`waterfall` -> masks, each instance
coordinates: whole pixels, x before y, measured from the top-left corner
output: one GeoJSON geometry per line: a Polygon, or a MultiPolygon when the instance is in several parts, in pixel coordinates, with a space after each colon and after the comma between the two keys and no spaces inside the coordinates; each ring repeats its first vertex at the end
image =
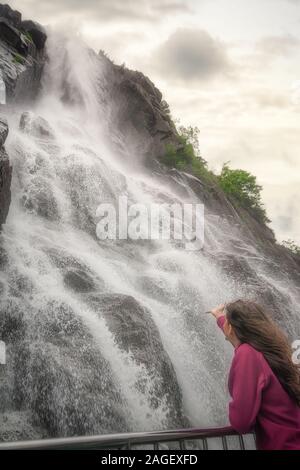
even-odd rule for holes
{"type": "Polygon", "coordinates": [[[127,148],[128,158],[124,159],[112,142],[126,150],[122,134],[115,128],[103,76],[104,62],[75,38],[70,39],[54,32],[47,39],[48,64],[44,72],[43,87],[38,101],[24,109],[21,104],[8,113],[10,132],[6,146],[13,168],[12,201],[8,218],[2,234],[0,286],[1,292],[1,332],[7,345],[7,365],[1,371],[1,412],[20,418],[20,437],[25,438],[29,421],[38,436],[50,435],[55,436],[161,429],[173,427],[222,425],[227,423],[227,400],[226,375],[232,352],[212,318],[203,313],[219,303],[243,296],[257,295],[256,287],[272,293],[283,307],[282,322],[292,338],[298,334],[297,309],[299,298],[298,288],[266,260],[261,252],[242,237],[240,230],[220,215],[205,212],[206,243],[203,249],[195,252],[185,250],[168,240],[99,240],[96,235],[97,207],[104,201],[118,205],[118,198],[125,195],[131,203],[199,202],[186,180],[175,174],[167,181],[158,174],[142,168],[127,148]],[[232,260],[240,264],[242,272],[250,271],[254,281],[250,288],[247,276],[233,277],[227,268],[232,260]]]}

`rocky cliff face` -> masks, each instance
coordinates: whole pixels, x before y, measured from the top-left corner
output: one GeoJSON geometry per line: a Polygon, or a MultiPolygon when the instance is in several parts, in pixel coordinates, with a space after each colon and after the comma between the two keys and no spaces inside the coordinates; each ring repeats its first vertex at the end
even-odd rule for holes
{"type": "Polygon", "coordinates": [[[135,142],[134,152],[142,158],[144,164],[151,168],[155,167],[156,160],[163,156],[165,152],[166,144],[172,143],[176,148],[180,146],[176,129],[168,111],[169,107],[165,100],[162,99],[162,94],[156,87],[151,80],[142,73],[138,71],[130,70],[123,66],[115,65],[101,50],[98,57],[103,64],[104,75],[103,76],[108,92],[111,114],[111,120],[121,133],[125,141],[130,146],[135,142]]]}
{"type": "MultiPolygon", "coordinates": [[[[7,5],[0,5],[0,84],[2,91],[0,105],[0,114],[5,115],[5,109],[6,105],[21,101],[32,100],[36,97],[40,88],[41,78],[45,60],[45,54],[44,47],[46,39],[46,34],[43,27],[31,21],[22,21],[21,13],[13,10],[7,5]]],[[[8,156],[4,148],[4,143],[8,134],[8,126],[5,118],[0,116],[0,227],[5,223],[10,203],[11,168],[8,156]]]]}
{"type": "MultiPolygon", "coordinates": [[[[175,191],[182,191],[184,197],[189,195],[181,188],[189,187],[195,197],[205,204],[205,210],[219,218],[221,232],[224,223],[224,230],[229,231],[230,236],[223,234],[228,240],[228,250],[233,254],[217,255],[213,262],[217,262],[227,275],[231,276],[233,282],[239,283],[244,280],[248,286],[249,292],[255,292],[256,298],[271,309],[280,322],[281,315],[279,306],[283,304],[283,298],[281,293],[269,285],[267,280],[257,275],[256,270],[251,267],[251,251],[253,250],[253,259],[258,255],[254,253],[255,249],[264,261],[269,273],[277,273],[278,278],[284,279],[288,286],[289,281],[300,287],[300,257],[277,243],[274,233],[270,227],[264,223],[259,221],[247,210],[232,203],[218,184],[196,177],[191,174],[168,168],[160,163],[160,158],[166,152],[166,144],[171,144],[176,148],[180,148],[181,144],[176,128],[170,117],[168,104],[162,99],[162,94],[149,79],[140,72],[129,70],[125,67],[114,64],[101,50],[98,57],[105,65],[103,78],[109,91],[110,110],[112,122],[116,125],[123,135],[123,141],[129,138],[128,147],[133,140],[138,146],[132,150],[141,157],[143,163],[151,173],[155,173],[161,180],[162,186],[170,184],[174,186],[175,191]],[[238,241],[241,235],[246,242],[247,248],[238,241]]],[[[291,309],[286,301],[287,309],[291,309]]]]}
{"type": "Polygon", "coordinates": [[[5,221],[8,213],[11,197],[10,187],[11,181],[12,170],[9,161],[8,156],[5,150],[4,145],[6,138],[8,134],[8,126],[7,121],[0,116],[0,227],[5,221]]]}
{"type": "MultiPolygon", "coordinates": [[[[270,263],[277,266],[300,286],[300,257],[277,243],[274,233],[268,225],[256,219],[250,212],[243,208],[232,204],[222,189],[217,183],[209,182],[185,172],[167,168],[160,163],[160,158],[166,153],[166,144],[171,144],[175,149],[180,148],[182,144],[175,126],[170,116],[168,104],[162,99],[162,95],[149,78],[139,71],[130,70],[125,67],[114,64],[101,50],[98,56],[104,65],[103,79],[109,92],[110,112],[112,121],[122,133],[124,142],[128,138],[128,148],[134,140],[136,147],[132,150],[141,158],[143,165],[160,176],[163,184],[170,184],[170,181],[177,180],[174,184],[178,188],[178,181],[182,181],[183,185],[188,185],[194,194],[204,203],[206,208],[230,223],[233,231],[237,228],[249,242],[249,244],[258,248],[270,263]]],[[[243,269],[242,266],[236,266],[236,270],[243,269]]],[[[237,247],[233,246],[233,252],[237,247]]]]}
{"type": "Polygon", "coordinates": [[[0,5],[0,68],[2,76],[6,86],[6,98],[7,102],[22,101],[33,99],[37,96],[40,85],[41,76],[45,61],[45,56],[44,47],[46,39],[46,34],[43,27],[31,21],[22,21],[22,17],[20,13],[11,9],[8,5],[0,5]]]}

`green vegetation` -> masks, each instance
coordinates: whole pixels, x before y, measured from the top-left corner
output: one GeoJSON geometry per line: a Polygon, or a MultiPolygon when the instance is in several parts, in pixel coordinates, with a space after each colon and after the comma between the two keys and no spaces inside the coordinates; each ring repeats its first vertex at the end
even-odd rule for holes
{"type": "Polygon", "coordinates": [[[230,169],[228,163],[224,164],[220,175],[216,175],[208,169],[207,163],[202,157],[200,153],[199,142],[199,128],[190,126],[188,127],[178,126],[178,145],[166,144],[165,153],[161,159],[162,162],[169,167],[176,168],[181,171],[187,172],[197,177],[204,182],[209,184],[209,187],[221,188],[231,201],[237,207],[242,207],[250,213],[259,221],[265,224],[270,221],[267,216],[261,200],[261,193],[262,187],[258,184],[255,176],[248,172],[240,169],[230,169]]]}
{"type": "Polygon", "coordinates": [[[32,43],[33,43],[33,39],[31,33],[27,31],[22,34],[27,38],[27,40],[32,43]]]}
{"type": "Polygon", "coordinates": [[[283,246],[291,251],[293,254],[300,255],[300,246],[296,244],[293,240],[289,239],[282,242],[282,246],[283,246]]]}
{"type": "Polygon", "coordinates": [[[179,127],[179,134],[186,139],[187,142],[193,146],[194,151],[195,155],[201,158],[200,155],[201,154],[199,141],[200,129],[196,126],[194,127],[190,126],[186,127],[181,125],[179,127]]]}
{"type": "Polygon", "coordinates": [[[20,64],[24,64],[24,59],[25,61],[24,57],[17,53],[15,53],[13,59],[14,62],[20,64]]]}
{"type": "Polygon", "coordinates": [[[221,173],[218,178],[220,185],[227,195],[241,206],[248,210],[256,218],[264,223],[270,222],[267,216],[261,200],[261,193],[262,187],[258,184],[255,176],[246,171],[238,169],[230,169],[228,163],[223,165],[221,173]]]}
{"type": "Polygon", "coordinates": [[[163,162],[168,166],[183,169],[189,164],[191,164],[194,157],[194,151],[192,145],[185,142],[183,137],[179,137],[179,142],[181,145],[177,148],[172,144],[166,144],[166,150],[165,154],[163,158],[163,162]]]}
{"type": "Polygon", "coordinates": [[[181,171],[185,171],[194,175],[207,182],[212,183],[215,178],[212,172],[210,172],[207,166],[207,162],[200,156],[199,143],[198,137],[200,130],[197,128],[180,126],[178,136],[178,146],[176,147],[172,144],[166,144],[165,153],[161,160],[164,164],[170,167],[176,168],[181,171]]]}

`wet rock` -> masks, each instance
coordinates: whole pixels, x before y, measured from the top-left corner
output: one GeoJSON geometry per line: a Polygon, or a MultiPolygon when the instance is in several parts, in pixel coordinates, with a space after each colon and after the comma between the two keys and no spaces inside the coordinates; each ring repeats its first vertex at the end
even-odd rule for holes
{"type": "Polygon", "coordinates": [[[19,28],[21,24],[22,17],[21,13],[17,11],[12,9],[9,5],[5,4],[5,5],[0,4],[0,17],[6,18],[10,24],[14,26],[15,28],[19,28]]]}
{"type": "Polygon", "coordinates": [[[153,278],[150,276],[143,275],[145,276],[139,276],[137,280],[137,287],[143,291],[147,295],[152,298],[154,298],[160,301],[166,302],[170,302],[172,298],[172,294],[164,287],[166,287],[159,279],[153,278]]]}
{"type": "Polygon", "coordinates": [[[6,312],[0,312],[0,322],[1,340],[7,342],[14,342],[18,340],[25,335],[26,327],[23,316],[23,313],[18,311],[12,312],[4,311],[6,312]]]}
{"type": "Polygon", "coordinates": [[[8,129],[8,124],[6,119],[0,116],[0,149],[4,144],[8,135],[9,127],[8,129]]]}
{"type": "Polygon", "coordinates": [[[230,276],[234,279],[241,284],[244,283],[248,283],[252,285],[258,284],[259,280],[256,272],[249,264],[246,256],[241,256],[230,254],[226,254],[224,253],[215,260],[222,268],[226,274],[230,276]]]}
{"type": "Polygon", "coordinates": [[[36,116],[31,112],[25,112],[21,115],[19,127],[24,132],[32,135],[39,138],[54,139],[54,132],[49,123],[45,119],[40,116],[36,116]]]}
{"type": "Polygon", "coordinates": [[[12,298],[2,303],[0,311],[0,324],[1,340],[7,343],[14,343],[18,341],[24,337],[26,332],[26,324],[23,313],[20,309],[18,304],[14,301],[16,300],[12,298]]]}
{"type": "MultiPolygon", "coordinates": [[[[1,364],[0,367],[0,417],[2,413],[9,412],[15,409],[14,402],[14,384],[11,379],[13,375],[12,372],[10,360],[10,347],[7,343],[5,348],[6,360],[6,364],[1,364]]],[[[1,439],[1,434],[5,429],[5,425],[1,426],[2,422],[0,420],[0,441],[1,439]]]]}
{"type": "MultiPolygon", "coordinates": [[[[16,300],[0,314],[1,319],[4,313],[9,313],[8,321],[1,324],[1,331],[4,331],[7,344],[7,365],[0,369],[0,412],[5,411],[20,418],[18,439],[30,438],[29,429],[36,432],[32,438],[41,438],[46,436],[65,436],[95,434],[108,432],[129,431],[125,420],[126,406],[110,369],[110,365],[102,355],[89,330],[68,304],[50,299],[40,310],[16,300]],[[26,335],[20,334],[22,327],[14,321],[23,307],[27,313],[26,324],[26,335]],[[22,414],[25,409],[34,425],[28,427],[22,420],[22,414]]],[[[0,439],[12,440],[9,421],[0,422],[0,439]]]]}
{"type": "Polygon", "coordinates": [[[254,290],[250,285],[249,288],[250,294],[255,300],[266,308],[270,315],[280,326],[287,334],[291,343],[293,342],[295,338],[299,338],[300,332],[300,327],[298,319],[298,315],[293,306],[292,298],[286,294],[286,291],[281,289],[264,278],[262,278],[259,286],[255,286],[254,290]]]}
{"type": "Polygon", "coordinates": [[[79,260],[70,255],[65,250],[58,250],[52,249],[46,252],[55,266],[60,269],[64,279],[64,285],[75,292],[84,294],[95,290],[99,291],[103,291],[105,283],[97,274],[91,271],[89,267],[79,260]]]}
{"type": "Polygon", "coordinates": [[[4,18],[0,18],[0,40],[4,41],[14,48],[17,52],[25,56],[28,54],[28,44],[24,38],[23,38],[21,33],[14,27],[10,24],[8,20],[4,18]]]}
{"type": "Polygon", "coordinates": [[[46,59],[45,49],[42,45],[44,30],[38,25],[34,25],[32,35],[21,26],[21,14],[13,10],[7,5],[0,5],[0,71],[6,87],[6,99],[7,103],[13,102],[22,102],[36,99],[40,88],[42,73],[46,59]],[[33,33],[38,46],[33,41],[33,33]]]}
{"type": "Polygon", "coordinates": [[[157,344],[161,349],[159,334],[149,312],[148,312],[131,296],[119,294],[106,294],[98,296],[91,296],[92,301],[98,308],[98,314],[104,316],[110,329],[114,334],[119,345],[129,353],[131,349],[137,352],[135,356],[137,362],[146,363],[148,355],[147,347],[157,344]],[[151,332],[153,332],[153,337],[151,337],[151,332]]]}
{"type": "Polygon", "coordinates": [[[113,172],[106,166],[99,167],[98,162],[94,161],[93,154],[89,155],[83,148],[76,148],[76,151],[65,156],[65,164],[61,176],[65,190],[71,203],[72,211],[72,221],[74,225],[88,233],[96,240],[96,227],[99,219],[96,215],[99,205],[106,202],[113,203],[117,202],[116,193],[124,188],[123,180],[118,181],[113,172]]]}
{"type": "Polygon", "coordinates": [[[144,366],[147,371],[148,377],[152,379],[147,384],[147,378],[142,379],[137,385],[143,393],[147,393],[150,398],[150,405],[155,410],[164,399],[166,401],[168,410],[166,426],[175,426],[182,425],[185,421],[182,409],[182,398],[175,371],[168,355],[164,349],[161,340],[159,332],[151,316],[150,312],[141,305],[131,296],[119,294],[105,294],[90,296],[90,301],[99,316],[103,316],[119,347],[131,355],[137,364],[144,366]]]}
{"type": "Polygon", "coordinates": [[[45,29],[39,24],[35,22],[30,20],[26,20],[21,23],[21,28],[25,31],[30,34],[34,43],[39,50],[43,48],[45,44],[47,37],[45,29]]]}
{"type": "Polygon", "coordinates": [[[0,228],[5,223],[8,213],[11,200],[11,186],[12,170],[7,153],[5,152],[4,148],[0,149],[0,202],[1,200],[0,207],[0,228]]]}
{"type": "MultiPolygon", "coordinates": [[[[103,79],[109,95],[109,104],[112,121],[122,135],[122,139],[128,151],[128,156],[132,158],[131,151],[147,165],[153,166],[154,160],[165,154],[166,143],[172,143],[176,149],[179,145],[178,137],[176,129],[167,111],[168,106],[162,98],[162,94],[155,86],[150,79],[140,72],[136,71],[130,70],[123,66],[118,66],[108,59],[102,51],[99,51],[99,60],[105,65],[100,68],[105,71],[103,79]]],[[[126,153],[121,152],[126,159],[126,153]]],[[[116,130],[112,129],[112,134],[116,130]]]]}
{"type": "Polygon", "coordinates": [[[11,411],[0,414],[0,441],[5,442],[28,440],[34,440],[49,437],[48,433],[34,421],[32,416],[30,412],[17,410],[19,411],[11,411]]]}
{"type": "Polygon", "coordinates": [[[19,406],[27,406],[42,425],[52,436],[68,436],[107,433],[128,430],[123,413],[125,406],[112,378],[109,365],[101,355],[100,351],[92,345],[92,340],[85,335],[80,339],[64,339],[60,337],[62,341],[55,344],[47,342],[32,341],[20,344],[15,361],[16,388],[15,393],[19,406]]]}
{"type": "Polygon", "coordinates": [[[35,321],[37,331],[45,341],[60,345],[66,344],[71,340],[92,340],[88,331],[84,326],[80,318],[76,316],[76,315],[70,306],[66,303],[53,300],[46,303],[44,309],[38,311],[35,321]]]}
{"type": "Polygon", "coordinates": [[[95,290],[96,286],[93,279],[84,271],[82,270],[70,270],[65,274],[64,278],[64,282],[67,287],[75,291],[76,292],[82,292],[80,293],[89,292],[95,290]]]}
{"type": "Polygon", "coordinates": [[[6,119],[0,117],[0,228],[5,223],[8,213],[11,200],[11,189],[12,168],[11,168],[8,156],[3,146],[7,137],[8,133],[8,125],[6,119]]]}
{"type": "Polygon", "coordinates": [[[42,217],[52,221],[56,221],[59,220],[59,213],[56,199],[51,186],[50,182],[46,179],[39,176],[34,176],[31,180],[22,198],[22,202],[24,206],[29,212],[34,213],[42,217]]]}
{"type": "Polygon", "coordinates": [[[47,250],[47,253],[53,264],[59,268],[65,269],[66,271],[71,268],[75,270],[84,270],[84,271],[88,270],[87,266],[82,263],[82,261],[74,257],[73,255],[69,254],[67,250],[52,247],[47,250]]]}
{"type": "Polygon", "coordinates": [[[0,269],[3,269],[8,262],[9,258],[8,255],[6,251],[2,245],[2,243],[0,243],[0,269]]]}
{"type": "Polygon", "coordinates": [[[12,279],[10,279],[9,290],[9,295],[14,298],[21,297],[25,295],[26,297],[31,295],[34,291],[34,285],[32,279],[24,274],[17,271],[18,270],[13,270],[12,273],[12,279]]]}

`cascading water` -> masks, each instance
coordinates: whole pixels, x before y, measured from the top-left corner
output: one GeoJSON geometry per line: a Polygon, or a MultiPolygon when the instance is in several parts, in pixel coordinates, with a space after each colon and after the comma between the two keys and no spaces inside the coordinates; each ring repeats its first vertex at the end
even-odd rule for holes
{"type": "MultiPolygon", "coordinates": [[[[2,333],[7,344],[7,364],[2,376],[0,395],[2,412],[22,417],[24,413],[41,435],[67,435],[157,429],[191,425],[204,426],[226,424],[226,372],[232,352],[212,320],[202,313],[217,304],[249,293],[249,286],[230,277],[220,266],[219,260],[239,253],[239,257],[285,304],[283,322],[292,337],[298,334],[296,317],[291,313],[299,302],[298,287],[270,273],[270,267],[257,250],[242,239],[237,229],[213,214],[206,213],[206,242],[204,250],[189,252],[168,241],[102,241],[96,238],[97,208],[103,201],[117,204],[119,196],[126,195],[129,201],[146,204],[182,201],[179,189],[186,191],[185,203],[198,201],[188,185],[180,181],[162,185],[160,177],[135,167],[121,160],[109,144],[107,136],[126,147],[114,126],[101,76],[102,62],[78,41],[51,34],[47,41],[49,58],[40,99],[29,109],[14,109],[9,116],[10,132],[6,147],[13,166],[12,201],[9,216],[2,235],[3,243],[1,282],[2,333]]],[[[20,424],[20,437],[27,437],[25,418],[20,424]]]]}

